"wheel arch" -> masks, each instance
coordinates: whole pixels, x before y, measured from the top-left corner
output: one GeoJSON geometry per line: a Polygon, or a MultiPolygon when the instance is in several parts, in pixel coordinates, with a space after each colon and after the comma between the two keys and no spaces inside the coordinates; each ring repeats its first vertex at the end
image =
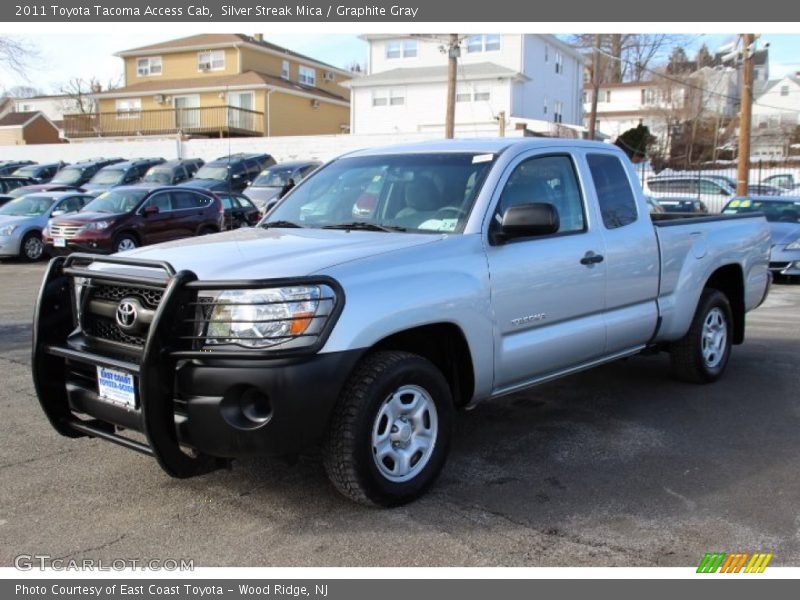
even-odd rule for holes
{"type": "Polygon", "coordinates": [[[745,325],[745,311],[744,278],[742,267],[738,264],[734,263],[722,266],[715,270],[706,281],[704,288],[717,290],[725,294],[730,304],[733,317],[733,344],[740,344],[744,341],[745,325]]]}

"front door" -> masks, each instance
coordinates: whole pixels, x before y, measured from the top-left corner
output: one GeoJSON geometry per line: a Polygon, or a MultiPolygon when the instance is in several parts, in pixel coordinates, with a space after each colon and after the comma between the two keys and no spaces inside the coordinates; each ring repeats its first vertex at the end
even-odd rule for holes
{"type": "Polygon", "coordinates": [[[515,239],[498,245],[487,244],[487,253],[492,283],[492,305],[496,321],[495,346],[495,393],[509,391],[526,383],[603,356],[607,343],[604,317],[606,274],[604,239],[582,192],[573,158],[567,154],[550,153],[546,155],[531,154],[517,160],[509,169],[492,218],[492,227],[496,227],[504,212],[509,206],[538,202],[550,203],[558,210],[560,225],[556,235],[515,239]]]}
{"type": "Polygon", "coordinates": [[[173,104],[175,111],[175,127],[182,131],[200,128],[200,97],[197,95],[188,95],[186,96],[177,96],[173,97],[173,104]]]}

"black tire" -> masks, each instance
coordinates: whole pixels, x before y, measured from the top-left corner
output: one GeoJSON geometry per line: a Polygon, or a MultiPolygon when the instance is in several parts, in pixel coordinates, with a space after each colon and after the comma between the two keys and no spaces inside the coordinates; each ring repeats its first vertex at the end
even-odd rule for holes
{"type": "MultiPolygon", "coordinates": [[[[440,371],[429,361],[415,354],[397,351],[379,351],[365,357],[351,375],[341,394],[324,443],[323,461],[328,477],[339,492],[356,502],[367,505],[395,506],[407,503],[420,496],[433,484],[445,463],[452,433],[453,415],[453,403],[449,386],[440,371]],[[426,414],[433,441],[426,456],[422,451],[414,464],[412,455],[410,479],[392,482],[381,470],[387,466],[379,467],[373,448],[374,436],[384,422],[386,442],[390,441],[392,435],[401,435],[384,420],[387,407],[396,399],[402,403],[404,395],[394,393],[413,388],[425,393],[425,406],[432,402],[436,409],[426,414]]],[[[405,430],[415,429],[412,416],[405,420],[405,430]]],[[[412,452],[417,440],[413,437],[404,440],[412,452]]]]}
{"type": "Polygon", "coordinates": [[[701,295],[698,306],[687,334],[679,340],[671,344],[670,349],[671,362],[673,373],[678,379],[689,382],[703,384],[713,382],[719,379],[725,371],[731,352],[733,332],[733,324],[732,311],[727,296],[718,290],[706,288],[701,295]],[[725,332],[724,341],[718,339],[718,343],[710,343],[706,335],[707,322],[713,325],[712,321],[724,323],[725,332]]]}
{"type": "Polygon", "coordinates": [[[139,247],[139,241],[133,234],[124,233],[119,235],[114,239],[113,248],[114,253],[133,249],[139,247]]]}
{"type": "Polygon", "coordinates": [[[42,259],[45,255],[45,247],[40,235],[35,232],[28,232],[23,238],[20,245],[20,258],[27,262],[34,262],[42,259]]]}
{"type": "Polygon", "coordinates": [[[204,226],[199,229],[199,230],[197,234],[199,236],[207,235],[217,233],[217,232],[216,228],[209,226],[204,226]]]}

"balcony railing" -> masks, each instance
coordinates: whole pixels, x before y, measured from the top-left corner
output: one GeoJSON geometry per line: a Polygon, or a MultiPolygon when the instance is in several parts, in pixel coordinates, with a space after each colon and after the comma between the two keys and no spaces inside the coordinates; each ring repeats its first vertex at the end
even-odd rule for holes
{"type": "Polygon", "coordinates": [[[157,109],[153,110],[126,110],[88,114],[64,114],[64,129],[66,138],[97,137],[146,136],[182,133],[183,134],[215,137],[242,136],[264,136],[264,115],[260,112],[232,106],[216,106],[210,107],[157,109]]]}

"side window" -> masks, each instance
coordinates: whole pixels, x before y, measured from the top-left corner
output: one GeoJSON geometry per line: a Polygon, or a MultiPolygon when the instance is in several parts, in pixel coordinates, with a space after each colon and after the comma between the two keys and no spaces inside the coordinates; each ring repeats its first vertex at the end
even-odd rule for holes
{"type": "Polygon", "coordinates": [[[498,206],[498,218],[511,206],[533,203],[548,203],[553,205],[558,212],[560,225],[558,233],[572,233],[585,231],[585,219],[582,199],[572,161],[568,156],[545,156],[525,160],[516,167],[509,178],[502,193],[498,206]]]}
{"type": "Polygon", "coordinates": [[[167,212],[172,210],[172,204],[169,193],[160,193],[150,198],[145,204],[144,207],[155,206],[159,208],[159,212],[167,212]]]}
{"type": "Polygon", "coordinates": [[[80,207],[80,203],[79,198],[75,197],[71,197],[66,199],[58,206],[58,210],[64,211],[66,213],[71,213],[77,211],[80,207]]]}
{"type": "Polygon", "coordinates": [[[608,229],[612,229],[625,226],[636,221],[637,217],[637,206],[633,192],[624,168],[618,157],[605,154],[588,154],[587,160],[593,179],[604,225],[608,229]]]}
{"type": "Polygon", "coordinates": [[[241,196],[236,198],[236,200],[241,208],[247,209],[251,209],[255,208],[255,206],[248,198],[241,196]]]}
{"type": "Polygon", "coordinates": [[[223,195],[219,195],[219,197],[225,209],[232,209],[234,206],[234,200],[231,196],[223,195]]]}
{"type": "Polygon", "coordinates": [[[172,192],[174,210],[179,210],[205,207],[210,203],[210,199],[202,195],[187,191],[172,192]]]}

